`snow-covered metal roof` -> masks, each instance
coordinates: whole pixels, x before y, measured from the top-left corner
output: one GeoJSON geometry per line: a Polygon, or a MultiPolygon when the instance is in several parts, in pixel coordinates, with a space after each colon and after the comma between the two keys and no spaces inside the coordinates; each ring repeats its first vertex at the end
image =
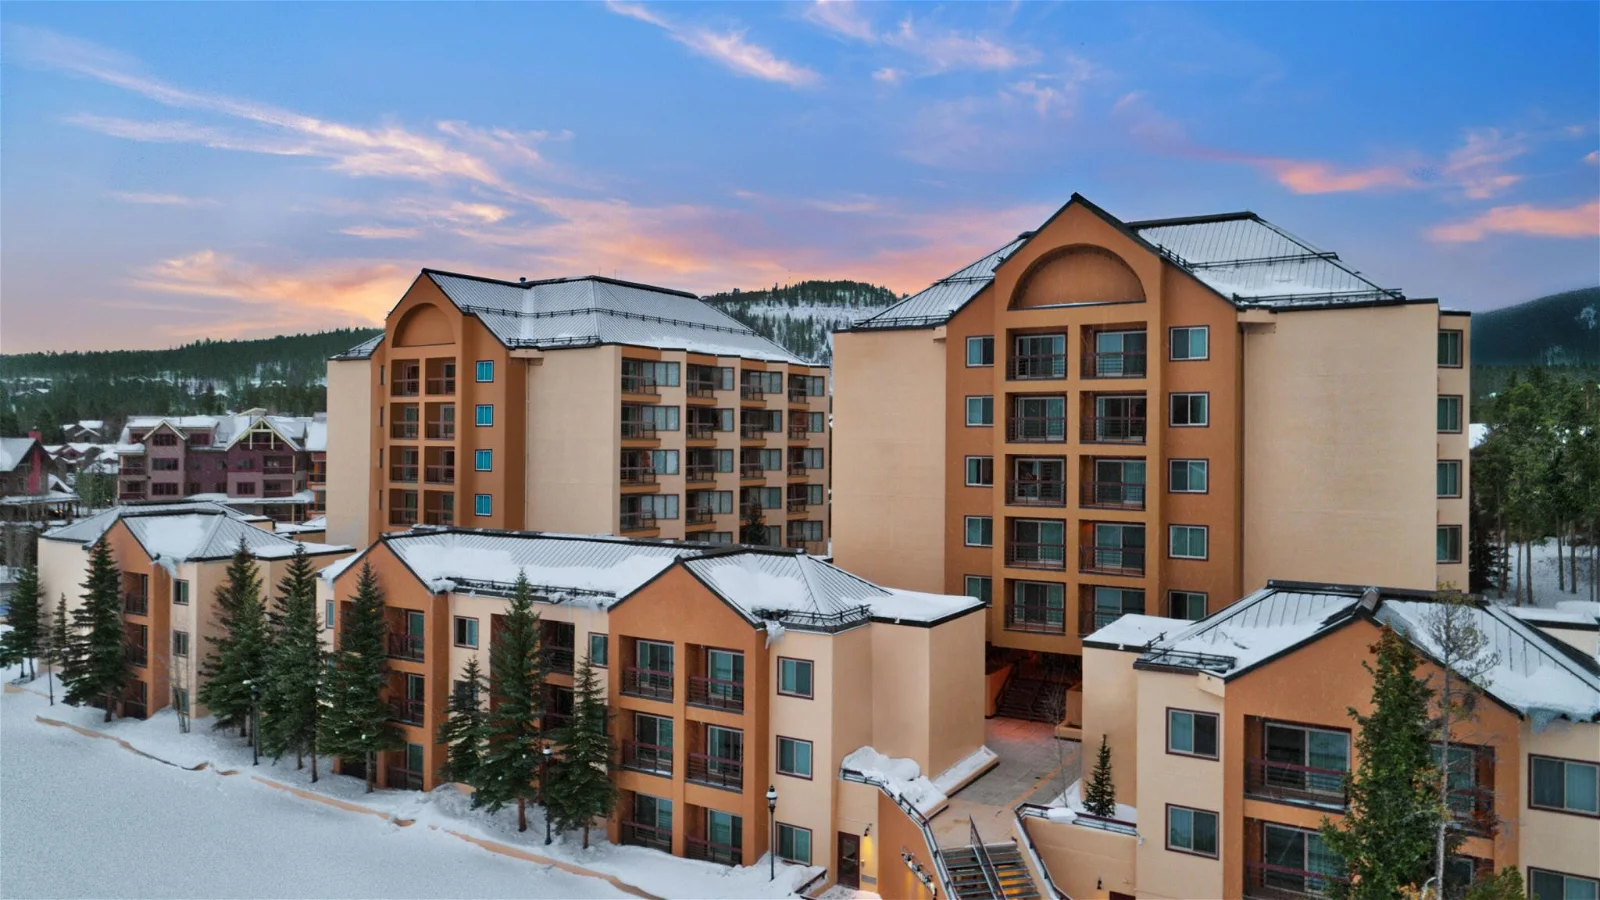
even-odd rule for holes
{"type": "Polygon", "coordinates": [[[384,339],[384,335],[380,334],[361,342],[346,350],[334,355],[329,359],[335,361],[369,359],[384,339]]]}
{"type": "Polygon", "coordinates": [[[33,437],[0,437],[0,472],[8,473],[16,469],[26,458],[33,445],[37,442],[33,437]]]}
{"type": "Polygon", "coordinates": [[[849,330],[933,327],[943,324],[992,283],[994,270],[1032,235],[1024,233],[1005,245],[894,305],[855,322],[849,330]]]}
{"type": "MultiPolygon", "coordinates": [[[[136,454],[144,452],[143,444],[131,439],[133,431],[147,433],[164,424],[186,438],[193,431],[209,431],[212,436],[209,446],[194,448],[202,450],[225,450],[259,425],[264,424],[276,431],[293,449],[313,449],[305,445],[314,425],[313,417],[268,415],[257,411],[227,415],[149,416],[130,416],[119,437],[118,452],[136,454]]],[[[322,424],[322,440],[324,450],[326,439],[325,413],[322,424]]]]}
{"type": "Polygon", "coordinates": [[[231,556],[242,542],[254,557],[264,559],[277,559],[291,557],[301,545],[311,554],[344,553],[354,549],[347,545],[303,544],[252,524],[264,517],[243,515],[228,507],[207,502],[114,507],[78,522],[52,529],[43,535],[45,539],[84,544],[96,542],[119,521],[123,522],[153,560],[172,562],[219,559],[231,556]]]}

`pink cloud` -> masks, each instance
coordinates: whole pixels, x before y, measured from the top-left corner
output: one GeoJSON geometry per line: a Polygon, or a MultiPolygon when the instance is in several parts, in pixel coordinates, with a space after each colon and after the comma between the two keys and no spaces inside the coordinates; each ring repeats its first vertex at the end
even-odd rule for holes
{"type": "Polygon", "coordinates": [[[1450,243],[1479,241],[1492,234],[1513,234],[1565,238],[1588,238],[1600,236],[1600,201],[1592,201],[1578,206],[1563,208],[1538,207],[1528,204],[1496,207],[1467,220],[1435,226],[1427,234],[1432,240],[1450,243]]]}
{"type": "Polygon", "coordinates": [[[1397,166],[1378,166],[1350,169],[1340,169],[1331,164],[1318,161],[1267,158],[1250,160],[1251,164],[1269,173],[1282,185],[1299,194],[1316,194],[1350,192],[1413,187],[1418,183],[1408,174],[1397,166]]]}

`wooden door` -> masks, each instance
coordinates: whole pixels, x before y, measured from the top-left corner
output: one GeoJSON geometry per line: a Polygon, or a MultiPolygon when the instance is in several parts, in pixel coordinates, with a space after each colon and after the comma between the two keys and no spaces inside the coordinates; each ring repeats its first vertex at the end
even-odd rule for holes
{"type": "Polygon", "coordinates": [[[838,874],[837,883],[848,888],[859,889],[860,883],[860,836],[841,832],[838,835],[838,874]]]}

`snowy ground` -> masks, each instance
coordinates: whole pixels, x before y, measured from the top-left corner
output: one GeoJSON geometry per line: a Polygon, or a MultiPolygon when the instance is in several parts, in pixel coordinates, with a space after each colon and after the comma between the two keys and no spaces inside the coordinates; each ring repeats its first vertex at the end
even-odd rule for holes
{"type": "MultiPolygon", "coordinates": [[[[1533,546],[1531,570],[1533,578],[1534,606],[1551,607],[1562,601],[1595,599],[1592,590],[1593,563],[1590,555],[1593,548],[1581,547],[1578,552],[1578,584],[1576,593],[1572,592],[1570,583],[1567,590],[1560,590],[1561,579],[1557,572],[1557,551],[1555,541],[1550,539],[1533,546]]],[[[1509,599],[1514,596],[1519,563],[1519,548],[1513,548],[1510,560],[1511,568],[1508,580],[1508,592],[1503,597],[1496,591],[1487,592],[1487,596],[1493,599],[1509,599]]],[[[1570,575],[1569,548],[1563,547],[1560,552],[1564,571],[1570,575]]]]}
{"type": "MultiPolygon", "coordinates": [[[[555,861],[601,876],[610,876],[642,896],[706,898],[786,897],[820,870],[780,865],[776,884],[768,881],[766,863],[739,869],[681,859],[647,849],[609,845],[600,832],[591,832],[591,849],[583,850],[574,834],[545,847],[542,816],[531,808],[529,832],[516,833],[514,808],[493,816],[469,809],[466,798],[448,787],[431,793],[382,791],[367,795],[359,780],[326,774],[316,786],[289,762],[251,767],[249,750],[197,722],[192,734],[179,734],[173,715],[103,724],[99,711],[46,704],[43,679],[0,695],[0,897],[506,897],[561,898],[629,896],[617,883],[482,849],[461,836],[555,861]],[[41,716],[104,732],[157,759],[131,752],[120,744],[37,721],[41,716]],[[379,814],[343,809],[289,793],[280,786],[311,792],[379,814]]],[[[17,676],[12,668],[0,673],[7,683],[17,676]]]]}

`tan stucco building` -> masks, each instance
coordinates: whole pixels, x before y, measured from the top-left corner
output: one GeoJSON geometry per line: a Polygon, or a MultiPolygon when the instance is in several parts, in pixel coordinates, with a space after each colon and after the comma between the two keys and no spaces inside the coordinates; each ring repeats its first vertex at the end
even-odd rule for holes
{"type": "Polygon", "coordinates": [[[826,552],[828,536],[828,369],[812,366],[690,294],[599,277],[509,282],[424,269],[386,319],[384,334],[332,359],[328,367],[327,515],[329,539],[364,545],[383,533],[423,523],[736,542],[753,516],[762,518],[765,544],[826,552]]]}

